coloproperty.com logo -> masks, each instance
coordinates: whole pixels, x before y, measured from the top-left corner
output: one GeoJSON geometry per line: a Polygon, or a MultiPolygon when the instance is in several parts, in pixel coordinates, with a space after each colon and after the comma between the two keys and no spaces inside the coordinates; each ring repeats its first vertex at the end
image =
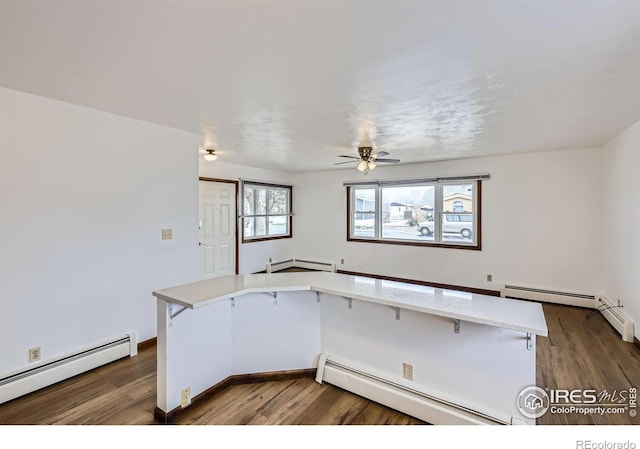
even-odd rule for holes
{"type": "Polygon", "coordinates": [[[523,389],[518,396],[517,405],[523,416],[530,418],[539,418],[548,412],[556,414],[579,414],[588,415],[595,414],[599,415],[612,414],[627,414],[631,417],[637,416],[637,388],[633,387],[625,390],[607,390],[579,389],[570,390],[566,389],[545,389],[535,386],[531,386],[523,389]]]}

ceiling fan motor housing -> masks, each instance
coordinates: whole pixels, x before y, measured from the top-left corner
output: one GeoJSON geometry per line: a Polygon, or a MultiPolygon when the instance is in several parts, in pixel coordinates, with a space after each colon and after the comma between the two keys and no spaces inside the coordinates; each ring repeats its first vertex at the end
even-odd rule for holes
{"type": "Polygon", "coordinates": [[[362,147],[358,147],[358,151],[360,156],[363,160],[368,161],[371,156],[372,149],[373,148],[369,146],[365,147],[364,146],[362,147]]]}

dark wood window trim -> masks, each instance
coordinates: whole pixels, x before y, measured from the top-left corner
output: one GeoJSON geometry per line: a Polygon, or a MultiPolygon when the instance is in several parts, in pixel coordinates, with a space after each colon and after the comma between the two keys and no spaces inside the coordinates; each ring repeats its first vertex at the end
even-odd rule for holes
{"type": "Polygon", "coordinates": [[[351,237],[351,221],[352,217],[351,208],[351,186],[347,186],[347,199],[347,223],[346,234],[348,242],[356,242],[395,245],[411,246],[444,248],[468,250],[480,251],[482,248],[482,180],[473,180],[476,184],[476,212],[477,218],[476,241],[476,245],[468,245],[433,242],[405,241],[402,240],[368,239],[351,237]]]}
{"type": "MultiPolygon", "coordinates": [[[[227,183],[235,184],[236,198],[236,208],[238,207],[239,191],[239,182],[235,180],[223,179],[217,178],[199,177],[199,181],[227,183]]],[[[235,274],[239,274],[239,250],[238,225],[238,221],[236,218],[235,223],[235,270],[235,274]]],[[[237,216],[237,210],[236,213],[237,216]]]]}
{"type": "MultiPolygon", "coordinates": [[[[288,220],[288,225],[289,233],[286,235],[273,236],[253,237],[246,238],[244,232],[244,218],[241,219],[242,225],[242,244],[248,243],[261,242],[273,240],[288,239],[293,238],[293,230],[292,215],[289,215],[288,220]]],[[[292,214],[293,210],[293,189],[291,185],[287,185],[272,183],[248,181],[243,184],[260,186],[281,188],[289,190],[289,214],[292,214]]],[[[242,205],[241,203],[242,210],[242,214],[244,214],[244,192],[242,192],[242,205]]]]}

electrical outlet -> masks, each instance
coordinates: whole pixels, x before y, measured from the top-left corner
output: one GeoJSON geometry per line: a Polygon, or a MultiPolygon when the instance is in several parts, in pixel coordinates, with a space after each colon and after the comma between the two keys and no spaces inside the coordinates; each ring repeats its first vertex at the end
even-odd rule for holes
{"type": "Polygon", "coordinates": [[[36,362],[41,360],[41,349],[40,347],[37,347],[29,349],[29,363],[36,362]]]}
{"type": "Polygon", "coordinates": [[[493,277],[492,274],[488,274],[486,275],[486,279],[488,282],[492,282],[493,277]]]}
{"type": "Polygon", "coordinates": [[[411,364],[404,362],[403,365],[403,377],[408,380],[413,381],[414,372],[414,368],[411,364]]]}
{"type": "Polygon", "coordinates": [[[190,387],[187,387],[181,391],[181,407],[183,408],[191,404],[191,394],[190,387]]]}
{"type": "Polygon", "coordinates": [[[162,229],[162,240],[172,239],[172,229],[162,229]]]}

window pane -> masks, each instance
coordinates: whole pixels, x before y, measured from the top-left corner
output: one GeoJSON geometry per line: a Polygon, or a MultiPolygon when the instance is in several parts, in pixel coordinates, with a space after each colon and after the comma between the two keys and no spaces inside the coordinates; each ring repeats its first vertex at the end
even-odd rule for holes
{"type": "Polygon", "coordinates": [[[269,216],[269,235],[271,236],[280,235],[284,235],[288,234],[288,226],[289,220],[287,216],[269,216]]]}
{"type": "Polygon", "coordinates": [[[354,212],[352,216],[352,227],[353,225],[352,237],[371,238],[375,238],[376,202],[376,189],[353,189],[354,201],[354,212]]]}
{"type": "Polygon", "coordinates": [[[244,194],[245,198],[244,205],[244,215],[251,215],[266,214],[266,189],[262,187],[246,186],[244,188],[244,194]]]}
{"type": "Polygon", "coordinates": [[[289,213],[289,190],[280,188],[269,188],[269,214],[285,214],[289,213]]]}
{"type": "Polygon", "coordinates": [[[245,227],[244,234],[245,238],[264,236],[266,235],[266,217],[255,217],[251,218],[245,218],[245,227]]]}
{"type": "Polygon", "coordinates": [[[355,211],[358,212],[363,212],[361,211],[370,212],[375,211],[375,189],[355,189],[355,211]]]}
{"type": "Polygon", "coordinates": [[[382,187],[382,239],[396,239],[422,241],[434,241],[434,226],[433,217],[435,190],[434,185],[422,186],[382,187]]]}
{"type": "Polygon", "coordinates": [[[473,184],[462,184],[460,185],[447,185],[443,186],[443,205],[442,226],[442,241],[453,243],[472,243],[474,239],[473,206],[473,184]]]}
{"type": "Polygon", "coordinates": [[[353,237],[366,237],[371,238],[375,236],[375,213],[355,213],[353,219],[353,237]]]}

